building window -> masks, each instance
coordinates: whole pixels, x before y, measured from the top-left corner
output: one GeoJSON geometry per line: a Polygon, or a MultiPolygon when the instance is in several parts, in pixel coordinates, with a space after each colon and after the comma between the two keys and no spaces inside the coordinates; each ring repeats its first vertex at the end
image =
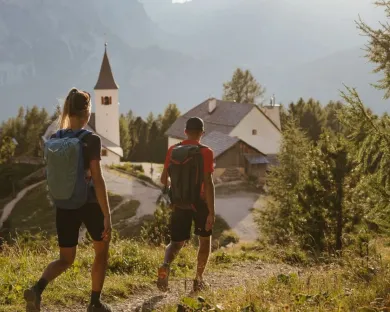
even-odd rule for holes
{"type": "Polygon", "coordinates": [[[252,130],[252,135],[257,135],[257,130],[255,129],[252,130]]]}
{"type": "Polygon", "coordinates": [[[102,152],[101,153],[103,157],[107,157],[107,150],[106,149],[102,149],[102,152]]]}
{"type": "Polygon", "coordinates": [[[106,97],[101,97],[101,101],[102,105],[108,105],[112,104],[112,97],[104,96],[106,97]]]}

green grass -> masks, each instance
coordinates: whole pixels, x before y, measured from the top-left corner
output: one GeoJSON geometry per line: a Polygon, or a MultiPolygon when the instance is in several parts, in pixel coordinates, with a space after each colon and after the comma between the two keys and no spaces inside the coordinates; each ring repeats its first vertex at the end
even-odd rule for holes
{"type": "MultiPolygon", "coordinates": [[[[58,257],[58,249],[55,237],[48,239],[39,234],[34,236],[25,234],[18,237],[13,246],[5,247],[0,255],[0,311],[18,312],[23,310],[22,294],[24,289],[36,281],[40,276],[46,265],[58,257]]],[[[164,253],[164,248],[151,246],[132,240],[121,240],[116,233],[110,247],[110,257],[103,297],[107,302],[118,302],[139,291],[155,287],[154,282],[157,267],[161,264],[164,253]]],[[[70,306],[80,304],[86,304],[90,293],[90,272],[93,259],[93,251],[92,246],[89,242],[79,245],[75,263],[69,270],[47,287],[44,296],[45,306],[70,306]]],[[[194,274],[196,262],[196,248],[189,244],[181,252],[172,267],[171,276],[173,280],[194,274]]],[[[217,267],[217,253],[211,256],[209,269],[214,271],[217,267]]]]}
{"type": "MultiPolygon", "coordinates": [[[[4,250],[0,256],[0,264],[2,268],[0,275],[0,307],[8,306],[9,311],[22,311],[22,290],[38,279],[46,265],[58,257],[58,249],[54,238],[48,241],[34,237],[27,239],[19,238],[17,244],[4,250]]],[[[127,297],[137,289],[149,287],[155,273],[156,268],[161,261],[161,249],[142,246],[138,243],[129,241],[117,241],[112,243],[110,251],[110,261],[105,289],[105,299],[111,301],[127,297]]],[[[82,245],[78,247],[77,259],[71,269],[57,279],[53,284],[48,287],[44,297],[45,302],[54,305],[70,305],[74,303],[85,303],[89,296],[90,288],[90,272],[93,259],[93,250],[91,245],[82,245]]]]}
{"type": "MultiPolygon", "coordinates": [[[[228,311],[300,311],[304,312],[319,311],[390,311],[383,308],[389,304],[390,278],[390,267],[387,262],[390,254],[389,247],[382,247],[382,258],[373,253],[368,260],[350,254],[327,265],[318,265],[310,267],[295,267],[291,272],[299,270],[299,274],[295,273],[269,272],[268,276],[254,280],[250,268],[242,273],[243,281],[251,279],[242,286],[231,284],[230,280],[226,280],[226,287],[215,288],[202,293],[203,303],[193,298],[183,297],[181,302],[192,308],[187,311],[218,311],[218,307],[228,311]]],[[[0,254],[0,311],[15,312],[23,311],[22,291],[37,280],[47,264],[58,257],[58,250],[55,238],[47,239],[39,235],[31,236],[25,235],[19,237],[12,246],[6,246],[0,254]]],[[[116,233],[111,244],[109,265],[103,295],[104,301],[119,303],[132,295],[154,288],[155,272],[163,257],[164,249],[160,247],[152,247],[133,240],[121,240],[116,233]]],[[[45,307],[68,307],[80,304],[86,306],[90,290],[90,272],[93,259],[93,251],[90,242],[79,246],[75,263],[68,271],[47,287],[43,298],[45,307]]],[[[255,261],[266,258],[267,250],[256,244],[248,244],[232,248],[228,251],[218,251],[213,253],[210,259],[209,271],[238,270],[231,265],[255,261]]],[[[179,255],[172,268],[171,281],[194,274],[196,259],[196,249],[190,243],[179,255]]],[[[177,303],[173,302],[160,311],[177,311],[177,303]]]]}
{"type": "MultiPolygon", "coordinates": [[[[367,260],[350,254],[327,265],[316,265],[312,267],[301,268],[295,267],[296,272],[299,268],[300,273],[289,273],[285,274],[276,272],[267,277],[235,286],[216,289],[202,293],[202,301],[192,297],[181,297],[181,304],[188,308],[186,311],[241,311],[255,312],[282,311],[298,311],[307,312],[318,311],[327,312],[340,311],[381,312],[390,311],[390,267],[388,262],[383,262],[380,257],[374,256],[367,260]]],[[[248,253],[237,252],[233,255],[229,253],[218,252],[214,259],[219,259],[221,264],[239,262],[242,257],[247,257],[248,253]]],[[[177,311],[178,303],[167,306],[158,311],[170,312],[177,311]]],[[[242,276],[244,281],[250,279],[251,271],[242,276]]],[[[248,246],[243,250],[248,250],[255,247],[248,246]]]]}
{"type": "MultiPolygon", "coordinates": [[[[48,198],[46,183],[39,186],[29,191],[16,205],[11,214],[9,219],[11,223],[11,233],[27,231],[34,234],[36,233],[45,232],[50,235],[56,234],[55,221],[55,209],[51,204],[48,198]]],[[[114,207],[124,200],[121,196],[109,193],[109,199],[111,207],[114,207]]]]}

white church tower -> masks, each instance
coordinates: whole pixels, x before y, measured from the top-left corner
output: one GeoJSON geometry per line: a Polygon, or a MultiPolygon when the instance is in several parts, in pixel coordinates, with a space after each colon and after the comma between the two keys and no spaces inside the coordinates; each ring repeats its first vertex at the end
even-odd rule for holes
{"type": "Polygon", "coordinates": [[[105,50],[98,80],[94,88],[95,102],[95,129],[98,134],[107,139],[119,147],[120,145],[119,116],[119,105],[118,90],[119,88],[114,79],[108,57],[107,52],[107,42],[105,45],[105,50]]]}

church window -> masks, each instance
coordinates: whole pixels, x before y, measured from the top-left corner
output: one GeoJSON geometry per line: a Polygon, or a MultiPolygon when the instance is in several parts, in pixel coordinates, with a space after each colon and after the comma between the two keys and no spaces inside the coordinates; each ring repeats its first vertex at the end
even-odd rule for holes
{"type": "Polygon", "coordinates": [[[102,152],[101,153],[103,157],[109,156],[108,155],[107,150],[106,149],[102,149],[102,152]]]}
{"type": "Polygon", "coordinates": [[[103,106],[104,105],[108,105],[112,104],[112,97],[104,96],[106,97],[103,97],[101,98],[103,106]]]}
{"type": "Polygon", "coordinates": [[[252,130],[252,135],[257,135],[257,130],[255,129],[252,130]]]}

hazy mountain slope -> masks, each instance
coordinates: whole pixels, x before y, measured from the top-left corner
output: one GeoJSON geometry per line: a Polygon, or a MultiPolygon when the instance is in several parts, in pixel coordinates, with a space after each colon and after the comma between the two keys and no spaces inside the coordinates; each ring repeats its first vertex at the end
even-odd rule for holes
{"type": "Polygon", "coordinates": [[[181,36],[182,43],[173,42],[169,43],[176,49],[183,52],[190,53],[194,56],[220,54],[234,61],[239,57],[256,64],[271,64],[275,65],[305,62],[311,60],[364,43],[364,38],[361,38],[356,30],[354,21],[358,18],[359,13],[370,22],[375,22],[384,15],[368,0],[357,1],[349,0],[320,0],[316,1],[302,0],[232,0],[228,1],[210,0],[196,0],[183,4],[169,4],[168,1],[157,4],[153,1],[144,0],[146,9],[156,23],[163,29],[181,36]]]}
{"type": "MultiPolygon", "coordinates": [[[[352,0],[340,0],[339,5],[332,0],[325,5],[325,0],[318,0],[317,6],[304,0],[206,0],[196,0],[185,5],[171,5],[170,0],[150,1],[144,6],[136,0],[82,0],[76,5],[68,0],[0,0],[0,121],[16,114],[19,105],[39,105],[53,110],[58,98],[64,96],[71,86],[75,86],[91,91],[96,81],[102,58],[105,38],[109,41],[109,53],[115,77],[120,87],[121,112],[131,109],[144,116],[150,111],[158,113],[171,101],[177,103],[183,112],[211,95],[221,97],[222,83],[230,78],[234,69],[239,66],[251,69],[259,81],[267,87],[269,95],[275,93],[279,101],[286,102],[302,96],[319,98],[325,101],[337,98],[341,80],[359,86],[364,98],[381,97],[381,92],[373,92],[367,84],[376,80],[368,73],[370,69],[365,60],[357,57],[351,49],[365,41],[354,28],[352,11],[348,10],[352,0]],[[156,9],[152,21],[148,15],[152,4],[156,9]],[[167,33],[169,27],[175,27],[175,34],[167,33]],[[158,14],[167,22],[158,22],[158,14]]],[[[363,15],[374,21],[377,14],[363,1],[356,4],[355,12],[366,9],[363,15]]]]}
{"type": "Polygon", "coordinates": [[[300,97],[314,97],[324,103],[332,99],[338,99],[340,90],[345,91],[344,84],[349,87],[355,87],[359,93],[364,102],[378,113],[390,110],[389,102],[382,99],[384,93],[373,88],[369,83],[375,83],[380,76],[372,73],[373,66],[364,57],[365,52],[359,47],[348,50],[333,54],[329,56],[291,69],[285,72],[276,72],[270,75],[270,80],[274,90],[278,90],[280,100],[287,104],[289,101],[296,100],[300,97]]]}
{"type": "MultiPolygon", "coordinates": [[[[199,61],[174,51],[167,51],[154,46],[143,48],[132,48],[108,28],[99,18],[99,10],[104,8],[104,0],[97,1],[87,0],[80,6],[72,6],[66,1],[52,1],[48,0],[36,1],[33,6],[29,0],[11,2],[3,0],[0,3],[0,21],[1,25],[0,42],[0,93],[2,100],[0,105],[1,119],[15,115],[19,105],[31,105],[36,104],[53,110],[58,98],[64,96],[70,87],[75,86],[91,91],[97,79],[104,49],[104,33],[109,40],[109,53],[115,77],[120,87],[121,110],[125,112],[132,108],[136,113],[145,115],[150,111],[160,112],[171,101],[187,104],[187,108],[205,97],[210,93],[210,86],[218,84],[224,71],[215,62],[199,61]],[[210,74],[205,75],[206,70],[210,70],[210,74]]],[[[146,14],[143,23],[136,21],[134,26],[146,39],[153,29],[153,23],[148,23],[146,14]]],[[[135,7],[139,6],[142,14],[142,7],[138,2],[132,1],[135,7]]],[[[134,40],[134,47],[144,44],[134,40]]]]}

